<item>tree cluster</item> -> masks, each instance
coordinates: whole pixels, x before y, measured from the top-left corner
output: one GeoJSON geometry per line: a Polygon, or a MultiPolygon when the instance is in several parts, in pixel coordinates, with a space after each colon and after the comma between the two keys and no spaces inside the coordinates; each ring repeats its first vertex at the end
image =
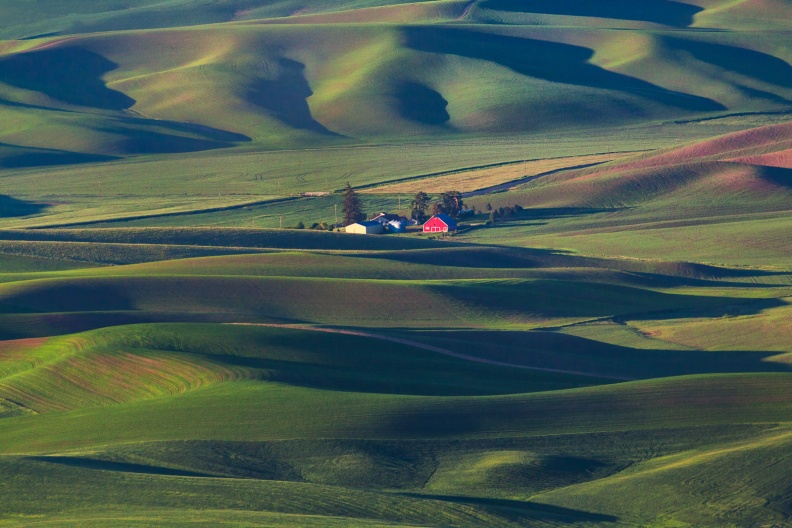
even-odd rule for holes
{"type": "MultiPolygon", "coordinates": [[[[452,190],[440,194],[439,200],[431,205],[431,211],[433,215],[442,214],[446,214],[455,218],[459,217],[464,206],[462,195],[459,191],[452,190]]],[[[412,204],[411,218],[419,222],[424,222],[427,218],[426,212],[430,205],[430,197],[422,191],[415,194],[412,204]]]]}
{"type": "Polygon", "coordinates": [[[492,209],[491,205],[487,204],[489,210],[491,210],[490,214],[489,221],[492,224],[496,223],[499,218],[510,217],[516,215],[523,210],[523,207],[516,203],[514,206],[501,207],[497,209],[492,209]]]}

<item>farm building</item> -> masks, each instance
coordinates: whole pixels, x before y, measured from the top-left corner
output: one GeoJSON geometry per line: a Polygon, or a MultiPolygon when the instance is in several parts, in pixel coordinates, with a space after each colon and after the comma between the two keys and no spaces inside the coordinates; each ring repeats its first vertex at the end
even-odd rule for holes
{"type": "Polygon", "coordinates": [[[371,218],[372,221],[377,221],[383,224],[383,225],[393,221],[406,221],[406,218],[396,214],[391,214],[383,212],[378,214],[371,218]]]}
{"type": "Polygon", "coordinates": [[[402,233],[406,232],[406,222],[394,220],[389,222],[384,226],[387,233],[402,233]]]}
{"type": "Polygon", "coordinates": [[[384,226],[386,233],[402,233],[406,231],[406,227],[408,224],[408,218],[395,214],[390,214],[382,212],[371,218],[371,221],[375,221],[380,223],[384,226]]]}
{"type": "Polygon", "coordinates": [[[449,215],[442,214],[432,216],[423,226],[423,230],[425,233],[436,232],[442,232],[457,231],[457,223],[449,215]]]}
{"type": "Polygon", "coordinates": [[[367,221],[365,222],[356,223],[346,226],[345,233],[360,234],[382,234],[386,231],[384,227],[379,221],[367,221]]]}

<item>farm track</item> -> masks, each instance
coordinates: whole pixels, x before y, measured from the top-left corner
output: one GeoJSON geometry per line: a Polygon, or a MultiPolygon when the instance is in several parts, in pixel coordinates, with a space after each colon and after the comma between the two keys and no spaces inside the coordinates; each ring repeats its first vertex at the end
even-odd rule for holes
{"type": "Polygon", "coordinates": [[[442,354],[451,357],[468,361],[490,365],[553,373],[619,381],[636,381],[636,378],[630,378],[589,373],[578,371],[530,366],[492,360],[460,353],[416,341],[375,333],[337,328],[318,327],[306,325],[263,323],[226,323],[231,325],[269,327],[273,328],[294,329],[371,338],[405,345],[442,354]]]}

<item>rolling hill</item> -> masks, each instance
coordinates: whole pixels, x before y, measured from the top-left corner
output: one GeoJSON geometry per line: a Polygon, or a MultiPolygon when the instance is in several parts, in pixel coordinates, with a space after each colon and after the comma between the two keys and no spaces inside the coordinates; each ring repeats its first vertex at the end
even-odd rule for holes
{"type": "Polygon", "coordinates": [[[789,452],[792,429],[792,216],[792,58],[789,1],[675,0],[313,0],[0,0],[0,490],[1,526],[560,527],[661,528],[787,526],[792,520],[789,452]],[[409,213],[414,192],[462,191],[470,212],[459,233],[352,236],[336,230],[346,184],[360,191],[366,210],[409,213]]]}
{"type": "MultiPolygon", "coordinates": [[[[279,147],[358,142],[407,136],[450,137],[473,134],[530,134],[580,128],[579,111],[586,112],[586,127],[612,127],[728,113],[780,111],[789,107],[791,69],[783,52],[783,32],[767,31],[685,32],[698,18],[725,8],[666,2],[631,11],[626,2],[608,2],[576,13],[574,5],[537,3],[528,14],[518,3],[450,1],[364,9],[366,2],[313,4],[310,11],[334,10],[337,14],[268,19],[302,11],[293,1],[263,7],[253,2],[230,2],[202,10],[189,2],[145,4],[132,8],[107,2],[93,16],[107,19],[68,36],[53,36],[65,30],[44,32],[52,36],[6,44],[0,62],[4,122],[12,123],[0,139],[11,148],[46,148],[67,155],[126,156],[243,147],[252,140],[257,146],[279,147]],[[550,16],[575,22],[560,29],[530,17],[550,16]],[[492,13],[503,14],[502,24],[493,24],[492,13]],[[237,15],[256,20],[232,22],[237,15]],[[603,19],[617,26],[601,27],[603,19]]],[[[64,1],[61,19],[57,9],[48,13],[52,29],[85,17],[64,1]]],[[[765,10],[784,20],[787,3],[779,2],[765,10]]],[[[25,153],[12,151],[7,166],[24,165],[25,153]]],[[[5,6],[8,19],[24,24],[24,16],[5,6]]]]}

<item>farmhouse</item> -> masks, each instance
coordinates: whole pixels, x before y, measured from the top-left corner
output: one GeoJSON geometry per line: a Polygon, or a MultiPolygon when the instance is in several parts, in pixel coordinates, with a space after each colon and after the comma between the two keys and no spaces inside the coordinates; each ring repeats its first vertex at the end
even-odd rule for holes
{"type": "Polygon", "coordinates": [[[457,231],[457,223],[449,216],[445,214],[439,214],[431,217],[423,226],[423,232],[427,233],[436,232],[442,232],[457,231]]]}
{"type": "Polygon", "coordinates": [[[354,223],[346,226],[345,233],[360,234],[381,234],[385,232],[384,226],[379,221],[365,221],[367,222],[354,223]]]}
{"type": "Polygon", "coordinates": [[[387,233],[404,233],[409,222],[408,218],[395,214],[390,214],[382,212],[371,218],[371,221],[376,221],[381,223],[384,227],[387,233]]]}

